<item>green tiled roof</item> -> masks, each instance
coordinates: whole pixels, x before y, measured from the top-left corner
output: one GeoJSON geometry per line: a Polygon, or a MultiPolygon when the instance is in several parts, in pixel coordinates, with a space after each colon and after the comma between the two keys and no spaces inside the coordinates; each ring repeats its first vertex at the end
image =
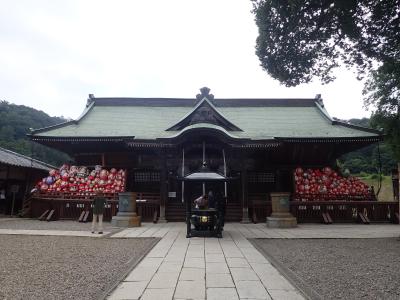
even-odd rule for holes
{"type": "Polygon", "coordinates": [[[53,166],[43,162],[15,152],[0,147],[0,163],[2,164],[20,167],[38,169],[46,171],[56,168],[53,166]]]}
{"type": "Polygon", "coordinates": [[[276,138],[358,138],[369,137],[376,138],[380,136],[379,132],[368,129],[339,122],[332,120],[324,109],[321,99],[214,99],[212,103],[222,116],[242,130],[243,131],[229,131],[215,124],[193,124],[178,131],[166,131],[173,126],[192,111],[196,104],[196,99],[157,99],[129,98],[125,99],[117,98],[94,98],[89,101],[88,106],[84,113],[78,120],[38,130],[32,132],[32,136],[39,138],[72,138],[87,137],[98,138],[129,137],[141,140],[153,140],[159,138],[170,138],[175,137],[190,129],[203,128],[218,130],[234,139],[270,140],[276,138]]]}

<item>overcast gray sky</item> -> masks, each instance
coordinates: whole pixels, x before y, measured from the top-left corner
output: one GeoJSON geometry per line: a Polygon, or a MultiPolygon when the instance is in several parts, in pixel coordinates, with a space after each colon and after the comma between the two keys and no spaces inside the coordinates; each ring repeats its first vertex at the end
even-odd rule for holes
{"type": "Polygon", "coordinates": [[[144,0],[140,1],[66,0],[0,0],[0,99],[40,109],[53,116],[78,117],[84,108],[89,92],[99,97],[195,97],[200,87],[208,86],[216,98],[236,98],[313,97],[320,93],[331,116],[343,119],[370,115],[363,109],[362,94],[362,85],[349,70],[338,70],[338,80],[328,85],[322,85],[318,82],[293,88],[286,88],[270,77],[261,68],[255,53],[255,43],[257,32],[249,0],[144,0]]]}

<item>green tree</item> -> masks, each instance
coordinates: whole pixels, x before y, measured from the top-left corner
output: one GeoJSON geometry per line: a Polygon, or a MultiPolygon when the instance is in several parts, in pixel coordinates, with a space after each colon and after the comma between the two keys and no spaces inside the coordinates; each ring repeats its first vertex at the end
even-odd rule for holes
{"type": "Polygon", "coordinates": [[[365,87],[366,105],[375,109],[372,118],[375,126],[384,127],[387,140],[398,162],[398,168],[400,173],[400,115],[399,111],[400,71],[400,0],[291,0],[287,1],[277,0],[253,0],[253,10],[259,33],[256,44],[256,52],[264,70],[274,78],[287,86],[295,86],[301,83],[307,83],[317,76],[324,83],[334,80],[333,70],[340,65],[356,68],[359,79],[369,74],[365,87]]]}
{"type": "Polygon", "coordinates": [[[382,62],[391,59],[398,59],[400,43],[400,22],[399,18],[400,10],[400,0],[394,0],[379,1],[373,0],[292,0],[288,1],[276,0],[253,0],[255,19],[260,32],[256,44],[256,53],[260,59],[261,65],[273,78],[277,79],[287,86],[293,86],[311,81],[315,77],[319,77],[324,83],[334,80],[333,69],[341,65],[352,66],[356,67],[361,77],[373,66],[374,61],[382,62]]]}
{"type": "MultiPolygon", "coordinates": [[[[393,152],[391,151],[389,142],[385,140],[385,142],[368,146],[363,148],[344,155],[339,160],[342,165],[343,169],[347,168],[353,173],[358,173],[362,172],[369,173],[377,173],[381,170],[383,174],[388,175],[390,174],[392,169],[396,167],[396,161],[394,157],[393,152]],[[361,165],[359,160],[362,161],[361,165]]],[[[367,118],[357,119],[354,118],[347,121],[348,122],[357,125],[370,128],[374,127],[374,123],[371,119],[367,118]]]]}
{"type": "MultiPolygon", "coordinates": [[[[376,71],[373,71],[364,88],[364,94],[366,97],[366,105],[376,107],[371,119],[371,123],[376,127],[380,126],[383,127],[387,136],[386,141],[389,146],[397,158],[400,162],[400,66],[400,61],[384,62],[376,71]]],[[[399,48],[399,56],[400,54],[400,46],[399,48]]],[[[400,169],[400,163],[399,163],[399,171],[400,169]]]]}
{"type": "Polygon", "coordinates": [[[34,144],[27,138],[26,134],[29,133],[29,128],[40,128],[53,125],[67,121],[63,118],[55,117],[50,117],[45,113],[26,106],[12,104],[6,101],[0,101],[0,146],[5,148],[28,156],[32,156],[35,158],[53,165],[58,166],[65,162],[70,160],[69,156],[53,149],[38,144],[34,144]]]}

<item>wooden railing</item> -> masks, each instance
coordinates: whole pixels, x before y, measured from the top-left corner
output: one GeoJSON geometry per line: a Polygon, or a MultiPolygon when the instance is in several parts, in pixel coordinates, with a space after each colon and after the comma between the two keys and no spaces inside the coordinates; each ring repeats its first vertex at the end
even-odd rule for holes
{"type": "MultiPolygon", "coordinates": [[[[55,211],[55,219],[78,220],[80,214],[84,211],[91,211],[93,201],[90,199],[79,199],[39,198],[34,198],[31,204],[32,210],[31,208],[32,217],[37,218],[47,209],[51,210],[54,209],[55,211]]],[[[118,210],[118,200],[107,200],[103,217],[104,221],[110,221],[112,217],[117,214],[118,210]]]]}
{"type": "Polygon", "coordinates": [[[375,201],[377,200],[374,193],[371,192],[370,194],[364,195],[341,194],[336,195],[332,194],[300,194],[296,193],[292,195],[291,199],[294,201],[375,201]]]}
{"type": "MultiPolygon", "coordinates": [[[[366,201],[290,201],[290,211],[297,219],[299,223],[304,223],[309,222],[318,223],[322,221],[322,213],[329,213],[334,223],[357,222],[359,213],[365,214],[371,222],[395,222],[395,216],[398,211],[398,202],[366,201]]],[[[38,218],[46,209],[55,209],[55,219],[62,219],[77,220],[82,212],[92,209],[92,199],[41,198],[37,196],[32,199],[31,208],[31,217],[38,218]]],[[[137,202],[137,211],[144,221],[153,221],[155,211],[159,212],[160,200],[160,195],[155,193],[138,193],[137,202]]],[[[267,216],[270,216],[272,212],[272,205],[267,196],[260,194],[249,199],[249,205],[250,219],[255,214],[258,222],[265,222],[267,216]]],[[[112,217],[118,213],[118,201],[114,199],[108,199],[104,216],[105,221],[110,221],[112,217]]]]}
{"type": "MultiPolygon", "coordinates": [[[[334,223],[340,223],[357,222],[359,219],[359,212],[366,216],[372,222],[396,222],[396,214],[398,211],[398,202],[366,201],[290,201],[290,211],[297,219],[298,223],[305,223],[309,222],[314,223],[318,223],[322,221],[322,213],[329,213],[334,223]]],[[[249,217],[254,221],[261,222],[265,222],[267,217],[271,215],[272,211],[272,206],[271,202],[266,194],[249,195],[249,217]]]]}
{"type": "Polygon", "coordinates": [[[296,217],[299,223],[306,222],[321,222],[321,217],[322,213],[329,213],[334,222],[356,222],[360,213],[364,214],[372,222],[395,222],[395,215],[398,210],[398,202],[366,201],[320,201],[304,202],[294,201],[290,203],[291,213],[296,217]]]}
{"type": "MultiPolygon", "coordinates": [[[[31,217],[38,218],[46,209],[55,210],[55,219],[77,220],[83,211],[91,211],[92,209],[93,198],[90,196],[80,196],[80,198],[72,198],[69,194],[68,196],[62,195],[57,195],[53,194],[52,197],[47,194],[44,198],[42,193],[32,197],[31,208],[31,217]]],[[[142,216],[142,220],[147,221],[152,221],[154,217],[154,212],[159,211],[160,199],[160,195],[156,193],[137,193],[137,209],[138,215],[142,216]]],[[[104,218],[105,221],[109,221],[118,213],[118,194],[106,195],[107,203],[105,207],[104,218]]]]}
{"type": "MultiPolygon", "coordinates": [[[[70,192],[66,193],[60,192],[41,192],[34,195],[35,198],[48,199],[71,199],[75,200],[80,199],[80,200],[93,199],[94,195],[91,195],[86,193],[70,192]]],[[[114,200],[118,200],[118,193],[105,193],[104,195],[107,199],[114,200]]]]}

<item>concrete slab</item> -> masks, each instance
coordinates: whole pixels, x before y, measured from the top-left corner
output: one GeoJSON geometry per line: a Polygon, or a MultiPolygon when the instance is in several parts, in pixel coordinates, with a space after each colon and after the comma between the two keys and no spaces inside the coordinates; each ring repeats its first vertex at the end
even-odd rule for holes
{"type": "Polygon", "coordinates": [[[174,297],[174,298],[185,299],[205,299],[205,282],[203,281],[178,281],[175,292],[174,297]]]}
{"type": "Polygon", "coordinates": [[[269,290],[268,289],[269,293],[274,300],[300,300],[304,299],[304,298],[299,292],[290,290],[291,291],[284,290],[280,290],[272,289],[274,290],[269,290]]]}
{"type": "Polygon", "coordinates": [[[113,300],[122,300],[139,299],[140,297],[143,293],[146,287],[147,283],[145,282],[123,282],[114,292],[108,299],[113,300]]]}
{"type": "Polygon", "coordinates": [[[237,292],[235,288],[207,288],[207,300],[239,300],[237,292]]]}
{"type": "Polygon", "coordinates": [[[181,281],[204,281],[205,279],[205,269],[197,268],[183,268],[181,271],[179,279],[181,281]]]}
{"type": "Polygon", "coordinates": [[[146,257],[139,263],[138,267],[147,267],[158,268],[161,264],[163,261],[163,259],[161,258],[146,257]]]}
{"type": "Polygon", "coordinates": [[[207,262],[206,265],[206,274],[228,274],[230,273],[228,267],[228,266],[225,262],[221,263],[217,262],[215,263],[211,262],[207,262]]]}
{"type": "Polygon", "coordinates": [[[261,299],[272,299],[263,285],[258,281],[238,281],[236,284],[237,291],[240,298],[246,298],[261,299]]]}
{"type": "Polygon", "coordinates": [[[182,267],[183,263],[181,262],[176,262],[164,261],[160,266],[157,272],[160,273],[179,273],[182,267]]]}
{"type": "Polygon", "coordinates": [[[206,253],[206,254],[205,258],[206,262],[218,262],[222,263],[226,261],[225,258],[225,257],[222,252],[220,253],[206,253]]]}
{"type": "Polygon", "coordinates": [[[206,281],[206,287],[209,288],[234,288],[235,286],[233,282],[232,278],[230,274],[207,274],[206,281]]]}
{"type": "Polygon", "coordinates": [[[151,267],[136,267],[125,279],[125,281],[142,281],[149,282],[156,272],[157,270],[157,268],[151,267]]]}
{"type": "Polygon", "coordinates": [[[148,288],[175,288],[179,276],[179,272],[159,273],[157,272],[153,277],[148,286],[148,288]]]}
{"type": "Polygon", "coordinates": [[[260,279],[252,268],[230,268],[230,271],[234,281],[236,281],[234,282],[246,280],[249,281],[259,281],[260,279]]]}
{"type": "Polygon", "coordinates": [[[148,288],[150,289],[146,289],[143,295],[140,299],[141,300],[169,300],[173,299],[174,288],[164,289],[152,289],[148,288]]]}
{"type": "Polygon", "coordinates": [[[250,266],[246,258],[231,257],[227,257],[226,260],[229,267],[229,268],[238,267],[243,268],[247,267],[250,268],[250,266]]]}
{"type": "Polygon", "coordinates": [[[204,258],[200,258],[186,257],[184,263],[184,267],[187,268],[205,268],[205,260],[204,258]]]}

